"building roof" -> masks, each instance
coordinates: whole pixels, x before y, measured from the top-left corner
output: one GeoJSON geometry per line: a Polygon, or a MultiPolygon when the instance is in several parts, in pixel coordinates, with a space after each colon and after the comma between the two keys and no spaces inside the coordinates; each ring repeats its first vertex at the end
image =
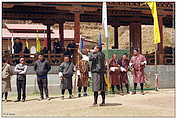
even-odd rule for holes
{"type": "MultiPolygon", "coordinates": [[[[3,35],[2,33],[3,38],[10,38],[12,37],[12,33],[13,33],[13,37],[24,38],[31,38],[29,39],[37,37],[37,34],[39,38],[46,38],[47,36],[47,34],[45,33],[35,33],[37,32],[31,33],[26,32],[23,30],[32,31],[36,31],[37,29],[40,30],[47,30],[47,27],[41,24],[6,24],[6,28],[3,28],[2,31],[3,35]],[[23,32],[12,32],[15,30],[20,30],[23,32]]],[[[74,30],[64,30],[64,38],[69,38],[73,39],[74,37],[74,30]]],[[[51,38],[59,38],[59,30],[57,29],[51,29],[52,33],[51,34],[51,38]]]]}
{"type": "MultiPolygon", "coordinates": [[[[75,15],[72,15],[75,13],[79,11],[81,13],[80,22],[90,22],[101,23],[102,21],[102,2],[22,2],[3,2],[2,5],[2,9],[3,13],[2,15],[2,19],[13,20],[30,20],[35,23],[40,23],[52,25],[57,24],[61,21],[68,22],[74,22],[74,19],[75,15]]],[[[108,16],[108,25],[114,25],[127,26],[134,22],[138,22],[142,24],[143,25],[152,25],[153,23],[153,18],[149,6],[143,2],[136,2],[132,1],[134,2],[107,2],[108,16]]],[[[158,15],[159,16],[163,17],[163,24],[167,27],[173,27],[174,22],[174,10],[175,2],[155,2],[157,3],[158,15]]]]}
{"type": "MultiPolygon", "coordinates": [[[[4,28],[2,30],[2,37],[5,38],[11,38],[13,34],[13,37],[23,38],[27,39],[25,38],[33,39],[31,38],[36,38],[38,34],[39,39],[40,38],[46,38],[47,36],[47,34],[45,33],[11,33],[8,29],[4,28]]],[[[67,38],[71,39],[74,39],[74,31],[72,30],[64,30],[64,36],[65,40],[67,38]]],[[[53,30],[55,31],[51,34],[51,38],[59,38],[59,31],[57,30],[53,30]]]]}
{"type": "Polygon", "coordinates": [[[39,24],[5,24],[7,29],[12,30],[44,30],[42,31],[47,30],[47,27],[45,25],[39,24]]]}

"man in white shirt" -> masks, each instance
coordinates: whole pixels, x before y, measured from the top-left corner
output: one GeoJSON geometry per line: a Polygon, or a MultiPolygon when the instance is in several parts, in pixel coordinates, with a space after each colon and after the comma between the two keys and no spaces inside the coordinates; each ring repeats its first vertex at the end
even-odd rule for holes
{"type": "Polygon", "coordinates": [[[24,58],[20,58],[20,63],[15,66],[15,71],[17,74],[17,90],[18,96],[16,101],[14,102],[19,102],[21,99],[21,91],[22,89],[22,94],[23,92],[22,97],[22,101],[25,102],[26,96],[26,79],[27,65],[25,65],[25,63],[24,58]]]}

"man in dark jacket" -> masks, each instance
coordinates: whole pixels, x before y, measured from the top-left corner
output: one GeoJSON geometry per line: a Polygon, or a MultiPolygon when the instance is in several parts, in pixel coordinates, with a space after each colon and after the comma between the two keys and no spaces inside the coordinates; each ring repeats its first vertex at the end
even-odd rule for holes
{"type": "Polygon", "coordinates": [[[62,52],[62,44],[60,40],[56,39],[55,38],[55,42],[53,44],[53,51],[56,55],[57,54],[62,52]]]}
{"type": "Polygon", "coordinates": [[[92,54],[89,56],[89,60],[92,61],[91,69],[93,82],[94,99],[94,101],[93,105],[97,105],[98,93],[100,90],[101,92],[102,100],[102,104],[101,102],[100,106],[105,105],[105,80],[104,78],[105,68],[106,70],[105,65],[105,56],[103,52],[102,53],[102,48],[98,46],[97,45],[94,49],[93,54],[92,54]]]}
{"type": "Polygon", "coordinates": [[[46,95],[46,98],[49,100],[50,99],[48,93],[48,84],[47,73],[50,71],[51,67],[48,61],[44,59],[44,58],[43,54],[39,54],[38,56],[38,60],[35,62],[34,67],[35,72],[36,70],[37,77],[37,81],[40,92],[41,100],[45,99],[44,98],[43,93],[43,88],[46,95]]]}
{"type": "Polygon", "coordinates": [[[18,39],[16,39],[14,43],[13,50],[14,48],[14,53],[17,54],[21,52],[23,47],[23,46],[22,42],[18,39]]]}

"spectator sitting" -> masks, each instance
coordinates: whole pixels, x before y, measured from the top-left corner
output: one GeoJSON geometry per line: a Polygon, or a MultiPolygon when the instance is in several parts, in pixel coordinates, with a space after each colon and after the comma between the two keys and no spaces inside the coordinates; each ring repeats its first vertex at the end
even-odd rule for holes
{"type": "Polygon", "coordinates": [[[25,55],[25,57],[30,57],[28,56],[30,53],[30,51],[26,46],[23,52],[25,55]]]}
{"type": "Polygon", "coordinates": [[[15,55],[14,57],[15,59],[14,60],[15,64],[18,64],[19,62],[18,57],[19,59],[19,53],[23,52],[22,51],[23,45],[21,41],[17,38],[16,37],[13,47],[15,55]]]}
{"type": "Polygon", "coordinates": [[[25,59],[26,58],[27,58],[26,61],[26,63],[30,64],[31,62],[32,64],[32,60],[29,59],[30,55],[30,51],[26,46],[23,52],[24,54],[25,59]]]}
{"type": "Polygon", "coordinates": [[[48,55],[48,51],[47,47],[44,47],[42,51],[41,50],[42,55],[43,53],[45,58],[48,57],[47,53],[48,55]]]}
{"type": "Polygon", "coordinates": [[[61,41],[56,38],[54,43],[53,44],[53,52],[57,54],[62,52],[62,45],[61,41]]]}
{"type": "Polygon", "coordinates": [[[14,43],[13,50],[14,48],[14,53],[17,54],[21,52],[23,47],[23,46],[22,42],[18,39],[16,39],[14,43]]]}
{"type": "Polygon", "coordinates": [[[70,56],[71,54],[70,50],[67,48],[65,48],[64,55],[64,56],[67,55],[65,56],[70,56]]]}
{"type": "Polygon", "coordinates": [[[75,48],[74,50],[75,47],[76,49],[76,43],[74,41],[70,41],[72,42],[68,44],[67,48],[69,51],[69,53],[70,51],[72,56],[74,53],[75,48]]]}

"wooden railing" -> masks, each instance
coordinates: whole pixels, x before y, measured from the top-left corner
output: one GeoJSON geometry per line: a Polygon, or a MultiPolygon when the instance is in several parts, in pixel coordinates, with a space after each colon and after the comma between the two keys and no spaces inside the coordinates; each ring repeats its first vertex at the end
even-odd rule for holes
{"type": "MultiPolygon", "coordinates": [[[[24,57],[25,59],[26,64],[31,65],[35,64],[34,63],[37,59],[37,54],[23,54],[17,55],[19,54],[14,54],[10,56],[11,58],[10,62],[11,62],[12,65],[14,65],[18,63],[19,61],[19,57],[24,57]]],[[[49,54],[44,54],[44,57],[48,60],[51,65],[59,65],[63,60],[63,56],[65,55],[61,54],[55,54],[51,53],[49,54]]]]}
{"type": "MultiPolygon", "coordinates": [[[[22,53],[18,54],[9,54],[7,55],[9,60],[12,65],[16,65],[18,62],[20,57],[24,57],[27,64],[29,65],[33,65],[33,64],[37,59],[37,54],[27,54],[22,53]]],[[[44,57],[49,61],[51,65],[59,65],[62,61],[63,63],[64,55],[63,53],[58,54],[52,53],[47,53],[49,54],[44,54],[44,57]]],[[[175,55],[171,54],[163,54],[159,55],[161,56],[163,61],[163,65],[174,65],[175,63],[175,55]]],[[[145,58],[146,57],[148,65],[154,65],[155,63],[155,55],[153,54],[144,54],[145,58]]],[[[75,64],[78,60],[78,56],[79,58],[77,51],[78,50],[74,50],[74,53],[72,59],[71,57],[71,62],[72,60],[75,64]]]]}
{"type": "MultiPolygon", "coordinates": [[[[162,60],[163,64],[164,65],[174,65],[175,63],[175,55],[173,54],[160,54],[160,57],[161,55],[163,62],[162,60]]],[[[147,60],[148,65],[154,65],[155,63],[155,55],[153,54],[144,54],[147,60]]]]}

